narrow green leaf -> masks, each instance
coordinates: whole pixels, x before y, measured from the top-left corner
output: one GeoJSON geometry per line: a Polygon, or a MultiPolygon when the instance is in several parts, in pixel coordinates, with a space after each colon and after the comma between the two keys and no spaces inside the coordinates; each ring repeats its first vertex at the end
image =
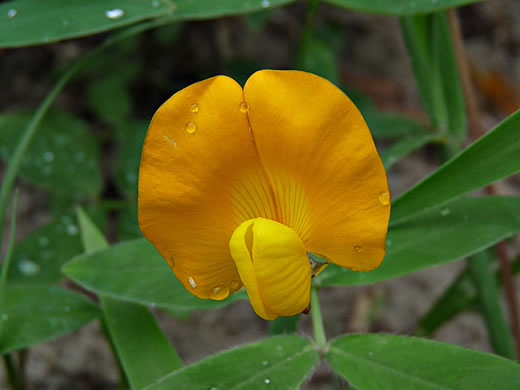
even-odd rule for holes
{"type": "Polygon", "coordinates": [[[467,128],[465,108],[460,80],[458,74],[458,70],[452,44],[451,37],[446,15],[442,13],[422,15],[401,18],[401,25],[403,34],[408,50],[417,81],[417,85],[424,105],[430,117],[430,122],[458,146],[463,141],[466,135],[467,128]]]}
{"type": "Polygon", "coordinates": [[[485,322],[491,344],[496,353],[509,359],[516,360],[516,353],[514,347],[514,343],[511,332],[506,319],[505,314],[501,305],[501,296],[496,279],[490,268],[490,261],[492,257],[488,251],[483,251],[468,258],[468,271],[476,287],[477,293],[477,300],[479,309],[485,322]]]}
{"type": "Polygon", "coordinates": [[[323,286],[369,284],[398,277],[438,265],[454,261],[478,252],[515,233],[520,231],[520,198],[513,197],[488,196],[484,197],[456,200],[445,207],[430,210],[391,228],[388,235],[386,256],[379,268],[369,272],[357,272],[329,265],[316,280],[323,286]]]}
{"type": "Polygon", "coordinates": [[[394,15],[407,15],[434,12],[477,2],[482,0],[425,0],[406,1],[394,0],[373,0],[369,1],[363,0],[325,0],[329,3],[346,8],[366,12],[387,14],[394,15]]]}
{"type": "Polygon", "coordinates": [[[456,198],[520,171],[520,138],[517,131],[520,127],[520,110],[501,123],[494,129],[442,166],[410,190],[394,201],[392,205],[391,224],[394,224],[424,210],[441,205],[456,198]]]}
{"type": "Polygon", "coordinates": [[[0,4],[0,14],[5,20],[0,25],[0,47],[15,47],[53,42],[97,33],[136,23],[147,19],[168,16],[172,21],[213,18],[229,15],[233,15],[257,11],[267,7],[277,7],[289,3],[295,0],[270,0],[268,4],[260,0],[253,1],[233,0],[178,0],[174,2],[169,0],[127,0],[123,2],[115,0],[94,1],[72,0],[65,2],[58,0],[47,0],[43,2],[36,0],[18,0],[0,4]]]}
{"type": "MultiPolygon", "coordinates": [[[[476,309],[478,304],[477,301],[477,291],[475,286],[470,277],[468,270],[465,268],[437,300],[419,322],[415,335],[425,337],[433,335],[441,326],[453,318],[458,314],[466,310],[476,309]]],[[[520,273],[520,257],[512,263],[513,275],[520,273]]],[[[495,272],[495,279],[499,285],[502,281],[499,272],[495,272]]]]}
{"type": "Polygon", "coordinates": [[[6,308],[0,319],[3,323],[2,332],[0,336],[0,355],[11,351],[56,338],[80,328],[97,317],[99,313],[98,308],[90,301],[82,295],[61,288],[45,286],[22,286],[18,287],[8,287],[6,297],[6,308]]]}
{"type": "MultiPolygon", "coordinates": [[[[131,303],[124,302],[100,295],[101,305],[103,309],[103,317],[111,339],[132,389],[140,389],[153,382],[170,372],[183,366],[181,360],[160,328],[151,312],[145,307],[131,303]]],[[[81,229],[83,245],[86,251],[90,252],[108,248],[108,243],[104,236],[82,209],[78,207],[77,214],[81,229]]]]}
{"type": "Polygon", "coordinates": [[[347,335],[331,341],[329,352],[326,357],[331,367],[356,388],[366,390],[401,390],[406,389],[437,390],[489,389],[498,390],[508,390],[520,388],[520,365],[507,359],[457,346],[419,338],[381,334],[347,335]]]}
{"type": "Polygon", "coordinates": [[[217,389],[221,390],[246,389],[254,390],[259,389],[287,390],[292,389],[299,389],[301,385],[310,374],[318,362],[318,354],[313,348],[309,340],[298,336],[280,336],[269,338],[259,342],[235,348],[210,357],[185,368],[177,370],[145,389],[148,390],[200,390],[217,389]]]}
{"type": "Polygon", "coordinates": [[[423,133],[421,134],[413,134],[405,137],[382,151],[380,155],[386,170],[390,169],[394,164],[413,152],[419,149],[430,142],[439,137],[431,133],[423,133]]]}
{"type": "MultiPolygon", "coordinates": [[[[20,174],[23,178],[51,191],[61,193],[73,192],[94,196],[101,192],[102,182],[98,158],[98,147],[89,132],[84,122],[64,112],[50,112],[42,121],[40,125],[42,130],[34,138],[33,142],[29,145],[21,162],[20,174]]],[[[4,161],[10,159],[20,139],[21,130],[25,128],[31,119],[31,115],[18,113],[11,113],[0,116],[0,156],[4,161]]]]}
{"type": "Polygon", "coordinates": [[[206,300],[200,299],[189,293],[177,279],[171,269],[166,262],[149,242],[143,239],[137,239],[112,246],[108,249],[79,256],[64,266],[63,271],[66,275],[84,287],[92,291],[125,301],[169,309],[174,312],[188,312],[195,310],[214,308],[224,306],[236,300],[245,298],[245,294],[240,292],[222,301],[206,300]]]}

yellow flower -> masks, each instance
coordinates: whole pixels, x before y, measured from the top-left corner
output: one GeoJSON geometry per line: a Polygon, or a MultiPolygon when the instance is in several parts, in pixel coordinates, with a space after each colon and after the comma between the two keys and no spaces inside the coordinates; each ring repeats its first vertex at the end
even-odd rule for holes
{"type": "Polygon", "coordinates": [[[178,92],[163,104],[153,117],[143,148],[139,179],[139,223],[142,231],[166,260],[188,291],[201,298],[223,299],[245,286],[253,308],[260,317],[269,320],[302,312],[308,307],[313,266],[307,252],[315,253],[333,263],[357,271],[369,271],[380,265],[385,253],[385,239],[390,211],[390,201],[386,175],[367,126],[354,104],[336,87],[324,79],[306,72],[262,70],[252,75],[243,88],[230,77],[218,76],[194,84],[178,92]]]}

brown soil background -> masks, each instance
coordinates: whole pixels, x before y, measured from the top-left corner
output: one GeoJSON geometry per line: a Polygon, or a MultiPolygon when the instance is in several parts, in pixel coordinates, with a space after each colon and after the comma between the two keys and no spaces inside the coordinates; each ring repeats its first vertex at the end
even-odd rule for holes
{"type": "MultiPolygon", "coordinates": [[[[216,75],[225,59],[241,56],[273,68],[290,68],[302,28],[305,6],[298,3],[274,11],[267,25],[259,33],[248,32],[242,17],[234,17],[211,21],[185,23],[172,53],[151,53],[143,50],[138,54],[162,70],[170,69],[171,93],[196,80],[193,75],[202,69],[216,75]]],[[[343,80],[374,99],[380,109],[403,113],[424,120],[413,75],[402,39],[397,19],[393,17],[355,13],[322,4],[319,15],[320,20],[341,25],[346,37],[338,53],[343,80]]],[[[323,289],[321,299],[326,331],[329,338],[348,332],[389,332],[397,334],[410,334],[421,316],[464,267],[462,261],[371,286],[323,289]]],[[[116,389],[118,372],[96,321],[80,330],[57,340],[30,348],[27,370],[28,389],[116,389]]],[[[472,65],[481,79],[494,73],[499,94],[512,94],[513,104],[520,102],[520,3],[513,0],[493,0],[460,9],[465,40],[472,65]]],[[[190,320],[176,320],[163,313],[156,313],[159,321],[183,360],[188,364],[227,348],[266,337],[268,324],[256,316],[246,300],[220,310],[193,313],[190,320]]],[[[99,42],[99,36],[37,47],[0,51],[0,104],[3,112],[15,109],[36,107],[52,87],[51,77],[61,65],[85,53],[99,42]]],[[[439,164],[433,148],[426,148],[395,165],[388,173],[393,198],[436,168],[439,164]]],[[[479,315],[467,313],[459,316],[441,329],[434,338],[490,352],[485,327],[479,315]]],[[[17,240],[49,219],[46,193],[21,182],[21,194],[17,240]]],[[[488,130],[505,117],[507,105],[485,88],[478,90],[484,127],[488,130]]],[[[303,389],[338,389],[347,387],[322,362],[303,389]]],[[[82,89],[73,82],[59,98],[56,105],[61,108],[81,113],[84,107],[76,100],[82,89]]],[[[138,102],[137,114],[147,121],[161,102],[157,94],[148,90],[138,102]]],[[[520,190],[519,176],[500,183],[500,193],[518,195],[520,190]]],[[[300,334],[312,335],[310,318],[306,317],[301,323],[300,334]]],[[[520,243],[517,236],[509,247],[511,257],[517,255],[520,243]]],[[[141,92],[147,86],[142,83],[135,90],[141,92]]],[[[109,164],[111,156],[104,156],[109,164]]]]}

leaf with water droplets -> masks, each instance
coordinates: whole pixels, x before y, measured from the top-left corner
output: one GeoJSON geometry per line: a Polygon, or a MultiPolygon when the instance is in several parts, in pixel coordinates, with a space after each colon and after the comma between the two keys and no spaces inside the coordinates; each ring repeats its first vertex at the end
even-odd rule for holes
{"type": "Polygon", "coordinates": [[[421,270],[460,259],[480,251],[520,231],[520,197],[487,196],[483,197],[463,199],[448,203],[449,207],[431,209],[390,228],[387,241],[387,253],[380,267],[370,272],[356,272],[330,264],[315,280],[323,286],[368,284],[399,277],[421,270]]]}
{"type": "MultiPolygon", "coordinates": [[[[47,224],[40,227],[33,231],[16,246],[13,252],[12,265],[9,271],[9,284],[46,284],[55,283],[63,278],[61,271],[62,265],[73,257],[83,252],[75,217],[69,213],[57,217],[47,224]]],[[[88,212],[96,218],[97,223],[105,223],[97,209],[93,209],[88,212]]]]}
{"type": "Polygon", "coordinates": [[[173,372],[161,379],[156,383],[144,389],[149,390],[168,390],[172,389],[181,390],[236,389],[268,389],[276,390],[299,389],[308,376],[312,373],[319,360],[318,354],[308,339],[297,336],[276,336],[254,343],[238,347],[225,351],[173,372]]]}
{"type": "MultiPolygon", "coordinates": [[[[52,192],[82,194],[82,196],[95,196],[101,191],[102,185],[99,163],[99,148],[89,133],[89,129],[83,121],[63,112],[49,112],[40,124],[41,128],[29,145],[24,155],[20,169],[20,176],[25,179],[52,192]],[[80,152],[81,159],[77,158],[80,152]]],[[[21,129],[25,128],[32,116],[21,113],[9,113],[0,116],[0,146],[0,156],[4,161],[9,159],[22,134],[21,129]]]]}
{"type": "Polygon", "coordinates": [[[61,0],[15,0],[0,5],[0,15],[4,15],[7,23],[0,23],[0,47],[15,47],[52,42],[88,35],[119,28],[149,19],[168,16],[171,21],[176,21],[211,18],[252,12],[267,8],[273,8],[293,2],[295,0],[258,0],[254,1],[234,0],[178,0],[174,1],[164,0],[127,0],[123,2],[116,0],[93,1],[75,0],[69,0],[65,2],[61,0]]]}
{"type": "Polygon", "coordinates": [[[157,307],[167,309],[171,312],[182,314],[197,310],[221,307],[246,297],[245,292],[239,292],[224,300],[220,301],[199,299],[187,291],[175,276],[173,272],[166,262],[149,242],[143,239],[139,239],[125,242],[97,252],[81,255],[64,266],[62,271],[70,278],[89,290],[126,301],[147,305],[155,304],[157,307]]]}
{"type": "Polygon", "coordinates": [[[49,340],[68,333],[81,327],[96,318],[99,314],[98,308],[89,300],[82,295],[61,288],[44,286],[22,286],[18,287],[8,287],[5,299],[6,303],[6,311],[0,319],[3,323],[0,339],[0,354],[4,354],[10,351],[20,349],[49,340]]]}
{"type": "Polygon", "coordinates": [[[507,390],[520,388],[520,365],[513,361],[490,354],[480,352],[454,345],[418,338],[381,334],[366,334],[339,337],[331,342],[326,358],[332,368],[357,389],[370,390],[395,390],[410,389],[433,390],[466,390],[482,389],[507,390]]]}

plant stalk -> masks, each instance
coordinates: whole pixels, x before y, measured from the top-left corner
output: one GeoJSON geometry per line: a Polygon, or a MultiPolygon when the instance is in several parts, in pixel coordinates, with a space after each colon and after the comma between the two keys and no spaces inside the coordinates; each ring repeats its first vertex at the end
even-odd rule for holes
{"type": "Polygon", "coordinates": [[[311,306],[312,320],[314,335],[314,340],[319,350],[323,355],[326,351],[327,345],[326,337],[324,329],[322,316],[320,303],[319,298],[319,290],[315,287],[311,287],[311,306]]]}

